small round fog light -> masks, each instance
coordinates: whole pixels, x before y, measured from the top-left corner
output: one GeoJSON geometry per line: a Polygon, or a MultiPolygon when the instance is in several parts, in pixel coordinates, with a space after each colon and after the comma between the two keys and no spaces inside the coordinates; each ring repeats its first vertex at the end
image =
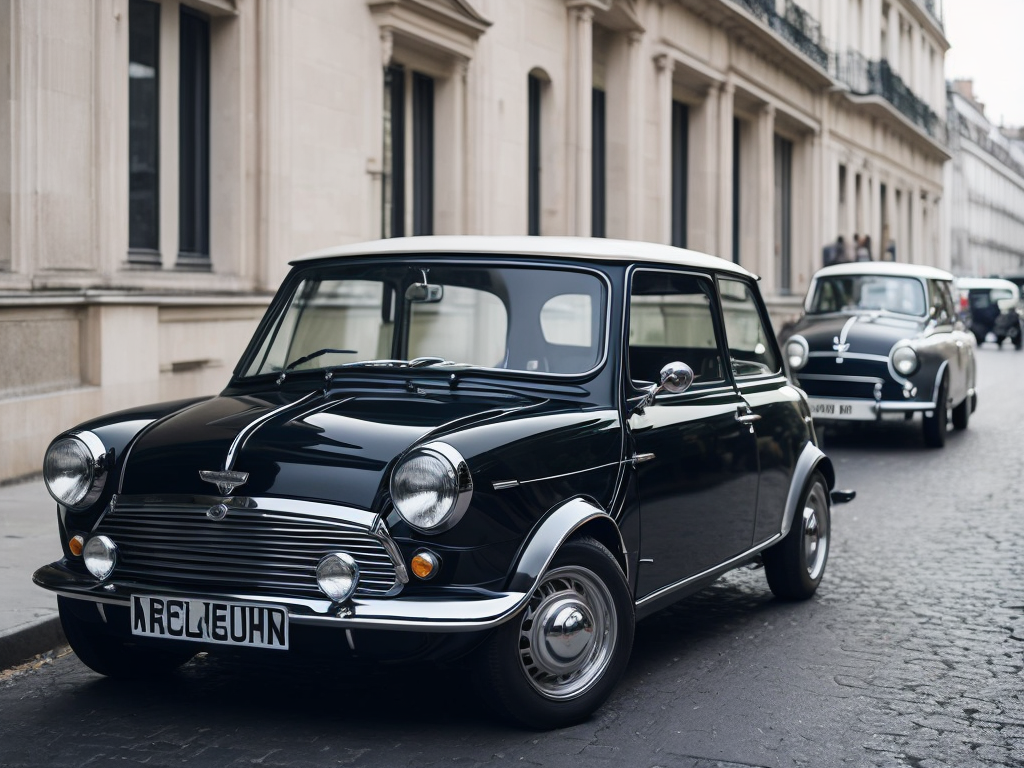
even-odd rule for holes
{"type": "Polygon", "coordinates": [[[433,553],[426,550],[422,550],[414,555],[411,561],[411,569],[414,575],[423,580],[429,579],[434,576],[440,564],[440,559],[433,553]]]}
{"type": "Polygon", "coordinates": [[[83,556],[86,567],[93,576],[102,581],[109,577],[115,566],[116,562],[117,547],[111,539],[103,535],[99,535],[89,539],[83,550],[83,556]]]}
{"type": "Polygon", "coordinates": [[[352,557],[345,553],[332,553],[324,557],[317,566],[316,573],[317,581],[322,591],[335,602],[342,602],[350,597],[355,590],[359,577],[359,566],[352,557]]]}

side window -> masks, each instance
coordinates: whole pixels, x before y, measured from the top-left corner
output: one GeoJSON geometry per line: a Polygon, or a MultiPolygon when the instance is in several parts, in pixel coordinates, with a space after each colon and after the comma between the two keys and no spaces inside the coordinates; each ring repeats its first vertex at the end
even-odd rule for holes
{"type": "Polygon", "coordinates": [[[724,381],[725,374],[715,330],[712,296],[713,288],[710,280],[691,275],[662,271],[637,271],[633,276],[630,303],[628,364],[630,378],[640,386],[659,381],[661,368],[672,362],[683,362],[691,367],[695,375],[695,385],[724,381]]]}
{"type": "Polygon", "coordinates": [[[953,315],[951,312],[951,300],[948,294],[946,284],[933,280],[928,280],[929,294],[929,313],[931,318],[935,320],[938,324],[945,324],[951,322],[953,315]]]}
{"type": "Polygon", "coordinates": [[[774,351],[771,327],[767,326],[758,308],[758,304],[750,288],[746,283],[731,278],[720,278],[719,283],[725,326],[725,331],[733,373],[738,377],[754,376],[778,373],[780,369],[779,361],[774,351]]]}

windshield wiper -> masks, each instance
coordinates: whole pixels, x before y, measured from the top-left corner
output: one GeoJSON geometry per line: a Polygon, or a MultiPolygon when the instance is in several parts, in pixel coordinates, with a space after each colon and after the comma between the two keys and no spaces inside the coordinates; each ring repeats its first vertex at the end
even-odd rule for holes
{"type": "Polygon", "coordinates": [[[328,353],[345,354],[357,354],[356,350],[330,348],[323,348],[293,361],[286,366],[284,370],[288,371],[301,364],[309,361],[328,353]]]}

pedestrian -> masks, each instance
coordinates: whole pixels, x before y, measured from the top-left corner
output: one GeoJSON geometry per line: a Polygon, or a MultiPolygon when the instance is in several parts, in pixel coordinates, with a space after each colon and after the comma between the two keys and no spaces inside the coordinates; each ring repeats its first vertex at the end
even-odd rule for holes
{"type": "Polygon", "coordinates": [[[842,235],[839,235],[834,243],[828,244],[823,247],[823,266],[828,266],[845,261],[845,244],[842,235]]]}
{"type": "Polygon", "coordinates": [[[860,262],[872,260],[870,242],[870,236],[866,234],[856,243],[856,261],[860,262]]]}

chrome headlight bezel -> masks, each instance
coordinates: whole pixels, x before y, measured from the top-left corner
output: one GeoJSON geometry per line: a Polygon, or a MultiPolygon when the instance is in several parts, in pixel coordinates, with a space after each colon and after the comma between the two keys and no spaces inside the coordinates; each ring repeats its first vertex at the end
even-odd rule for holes
{"type": "Polygon", "coordinates": [[[102,582],[109,578],[117,564],[117,545],[106,535],[91,536],[84,546],[82,554],[83,561],[88,571],[98,580],[102,582]]]}
{"type": "Polygon", "coordinates": [[[414,530],[431,535],[447,531],[459,522],[470,504],[473,490],[472,478],[465,460],[455,448],[443,442],[433,442],[410,451],[394,469],[390,482],[391,499],[397,513],[414,530]]]}
{"type": "Polygon", "coordinates": [[[890,359],[893,370],[900,376],[905,378],[914,374],[920,366],[920,359],[915,349],[908,344],[903,343],[894,347],[890,353],[890,359]]]}
{"type": "Polygon", "coordinates": [[[47,449],[43,464],[44,483],[49,493],[59,504],[73,510],[83,510],[94,504],[102,492],[108,472],[106,459],[107,450],[101,439],[90,431],[80,431],[67,434],[53,441],[47,449]],[[76,453],[80,465],[77,469],[79,475],[68,488],[61,489],[62,479],[66,485],[74,468],[65,463],[61,469],[61,464],[67,460],[67,450],[76,453]]]}
{"type": "Polygon", "coordinates": [[[794,335],[785,342],[784,349],[785,357],[791,370],[796,371],[802,369],[807,363],[809,356],[809,345],[806,339],[799,335],[794,335]]]}

